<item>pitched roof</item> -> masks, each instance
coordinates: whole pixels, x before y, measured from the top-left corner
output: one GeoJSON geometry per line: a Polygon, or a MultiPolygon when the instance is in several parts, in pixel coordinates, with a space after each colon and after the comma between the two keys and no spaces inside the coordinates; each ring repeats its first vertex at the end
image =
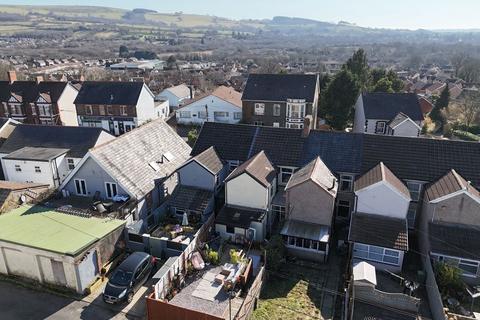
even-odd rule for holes
{"type": "Polygon", "coordinates": [[[236,168],[225,180],[225,183],[245,173],[249,175],[265,187],[268,187],[276,176],[276,172],[275,169],[263,150],[258,153],[250,159],[246,161],[236,168]]]}
{"type": "Polygon", "coordinates": [[[207,190],[191,187],[186,186],[178,185],[169,201],[169,205],[176,208],[190,210],[199,211],[202,213],[207,208],[210,201],[213,197],[213,192],[207,190]]]}
{"type": "Polygon", "coordinates": [[[53,148],[31,147],[24,147],[9,154],[2,159],[17,160],[28,160],[43,161],[47,161],[55,159],[62,155],[67,153],[70,149],[58,148],[53,148]]]}
{"type": "Polygon", "coordinates": [[[443,197],[463,190],[480,199],[480,192],[476,189],[466,180],[453,169],[446,174],[435,182],[431,184],[426,188],[425,192],[425,196],[428,201],[433,201],[443,197]]]}
{"type": "Polygon", "coordinates": [[[56,103],[60,97],[68,83],[60,81],[43,81],[37,84],[35,81],[16,81],[11,84],[7,81],[0,81],[0,101],[8,101],[11,95],[14,94],[19,101],[29,103],[34,102],[38,99],[39,95],[48,95],[48,99],[53,103],[56,103]]]}
{"type": "Polygon", "coordinates": [[[299,170],[294,173],[289,180],[286,186],[286,190],[290,189],[306,181],[311,180],[316,184],[335,197],[337,192],[338,185],[337,180],[320,158],[319,156],[312,161],[308,164],[299,170]]]}
{"type": "Polygon", "coordinates": [[[380,163],[364,174],[355,181],[355,192],[359,191],[365,188],[375,184],[379,182],[384,181],[388,183],[407,198],[410,199],[410,194],[408,189],[404,183],[400,179],[396,177],[390,169],[382,162],[380,163]]]}
{"type": "Polygon", "coordinates": [[[224,165],[218,154],[215,149],[216,148],[212,146],[201,153],[192,158],[202,165],[214,174],[218,174],[223,168],[224,165]]]}
{"type": "Polygon", "coordinates": [[[316,241],[325,242],[329,243],[330,233],[330,226],[322,225],[313,223],[309,223],[297,220],[289,219],[285,221],[285,222],[280,232],[281,235],[286,235],[299,238],[308,239],[316,241]]]}
{"type": "Polygon", "coordinates": [[[242,100],[284,101],[288,99],[304,99],[308,102],[314,102],[317,84],[317,75],[297,74],[250,74],[247,81],[242,98],[242,100]]]}
{"type": "Polygon", "coordinates": [[[352,215],[350,229],[349,241],[365,244],[406,251],[408,250],[408,231],[406,219],[401,219],[372,214],[371,214],[357,212],[352,215]]]}
{"type": "Polygon", "coordinates": [[[363,93],[362,96],[365,115],[366,119],[389,120],[393,119],[397,114],[401,112],[409,117],[414,121],[423,121],[424,119],[418,99],[416,94],[410,93],[363,93]]]}
{"type": "Polygon", "coordinates": [[[91,152],[92,157],[97,161],[131,194],[140,199],[154,188],[155,182],[173,173],[177,167],[184,163],[188,158],[191,150],[185,141],[161,118],[143,125],[111,141],[92,149],[91,152]]]}
{"type": "Polygon", "coordinates": [[[190,88],[185,84],[182,84],[168,88],[165,89],[165,90],[170,92],[179,98],[191,97],[190,96],[190,88]]]}
{"type": "Polygon", "coordinates": [[[8,138],[0,148],[0,153],[8,154],[25,147],[60,148],[69,149],[68,157],[81,158],[87,153],[89,149],[95,146],[101,134],[108,134],[101,128],[80,127],[58,126],[36,125],[30,125],[18,124],[8,138]]]}
{"type": "Polygon", "coordinates": [[[76,104],[92,104],[115,105],[136,105],[137,103],[144,84],[143,82],[118,82],[84,81],[82,86],[74,102],[76,104]]]}
{"type": "MultiPolygon", "coordinates": [[[[388,124],[390,127],[390,128],[394,129],[398,126],[405,121],[410,120],[411,120],[408,116],[401,112],[397,114],[388,124]]],[[[418,126],[414,121],[413,123],[418,127],[418,126]]]]}
{"type": "Polygon", "coordinates": [[[419,101],[421,109],[423,114],[427,114],[432,111],[433,107],[433,105],[430,101],[423,97],[419,97],[419,101]]]}
{"type": "Polygon", "coordinates": [[[217,97],[230,103],[240,108],[242,107],[242,100],[241,102],[242,94],[238,92],[231,87],[221,86],[217,87],[212,93],[212,95],[217,97]]]}
{"type": "Polygon", "coordinates": [[[224,206],[220,211],[217,216],[215,220],[215,224],[220,224],[237,227],[244,228],[244,229],[249,228],[252,221],[261,221],[264,217],[266,213],[264,210],[255,210],[251,209],[234,207],[224,206]]]}
{"type": "Polygon", "coordinates": [[[480,230],[476,227],[466,225],[436,222],[430,222],[429,225],[430,251],[434,253],[449,255],[455,257],[462,257],[479,261],[480,259],[480,247],[478,244],[478,240],[480,237],[480,230]]]}
{"type": "Polygon", "coordinates": [[[465,178],[472,181],[474,186],[480,186],[480,144],[470,142],[447,140],[442,140],[413,137],[403,137],[376,135],[364,135],[363,142],[362,167],[362,172],[364,172],[381,162],[394,172],[396,176],[404,180],[416,180],[428,182],[433,182],[445,174],[449,169],[454,169],[465,178]]]}

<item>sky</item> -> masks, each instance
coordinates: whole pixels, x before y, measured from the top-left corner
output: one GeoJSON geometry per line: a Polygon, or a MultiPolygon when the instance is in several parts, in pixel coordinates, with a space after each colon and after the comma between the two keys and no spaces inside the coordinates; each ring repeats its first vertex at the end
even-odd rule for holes
{"type": "Polygon", "coordinates": [[[206,14],[235,19],[257,19],[270,18],[277,16],[301,17],[330,22],[346,21],[366,27],[412,29],[480,29],[480,0],[334,0],[174,0],[158,0],[154,1],[140,0],[131,1],[123,0],[32,0],[28,1],[16,0],[5,1],[0,0],[1,4],[48,5],[97,5],[129,9],[138,8],[146,8],[165,13],[181,11],[185,13],[206,14]]]}

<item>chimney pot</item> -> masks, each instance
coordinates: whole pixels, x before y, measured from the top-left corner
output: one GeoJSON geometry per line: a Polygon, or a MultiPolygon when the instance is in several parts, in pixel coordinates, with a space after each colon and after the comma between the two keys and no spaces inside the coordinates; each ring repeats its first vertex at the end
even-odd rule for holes
{"type": "Polygon", "coordinates": [[[8,79],[10,84],[11,84],[16,81],[17,81],[17,78],[16,71],[12,70],[13,71],[8,71],[8,79]]]}

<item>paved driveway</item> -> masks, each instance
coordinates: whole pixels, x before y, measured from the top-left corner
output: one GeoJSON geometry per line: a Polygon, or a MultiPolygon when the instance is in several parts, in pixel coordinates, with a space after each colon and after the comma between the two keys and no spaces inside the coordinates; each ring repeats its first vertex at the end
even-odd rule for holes
{"type": "Polygon", "coordinates": [[[117,320],[122,319],[139,320],[145,318],[145,300],[142,298],[147,288],[143,288],[136,293],[135,299],[128,307],[112,306],[104,303],[99,295],[100,289],[96,295],[79,300],[59,296],[14,285],[8,282],[0,281],[0,319],[5,320],[31,319],[34,320],[47,319],[51,320],[78,319],[90,320],[113,319],[117,320]]]}

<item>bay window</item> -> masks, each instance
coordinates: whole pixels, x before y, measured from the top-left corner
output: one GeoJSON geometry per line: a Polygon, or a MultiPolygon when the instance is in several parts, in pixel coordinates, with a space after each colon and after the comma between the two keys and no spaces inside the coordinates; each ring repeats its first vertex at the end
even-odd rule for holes
{"type": "Polygon", "coordinates": [[[371,245],[367,245],[358,243],[355,243],[353,250],[353,257],[358,258],[387,264],[396,265],[400,265],[400,253],[399,251],[371,245]]]}
{"type": "Polygon", "coordinates": [[[306,106],[303,102],[303,104],[297,103],[287,103],[287,118],[299,119],[303,119],[305,116],[305,112],[306,106]]]}
{"type": "Polygon", "coordinates": [[[265,105],[264,103],[255,103],[254,108],[254,114],[257,115],[264,115],[265,105]]]}

